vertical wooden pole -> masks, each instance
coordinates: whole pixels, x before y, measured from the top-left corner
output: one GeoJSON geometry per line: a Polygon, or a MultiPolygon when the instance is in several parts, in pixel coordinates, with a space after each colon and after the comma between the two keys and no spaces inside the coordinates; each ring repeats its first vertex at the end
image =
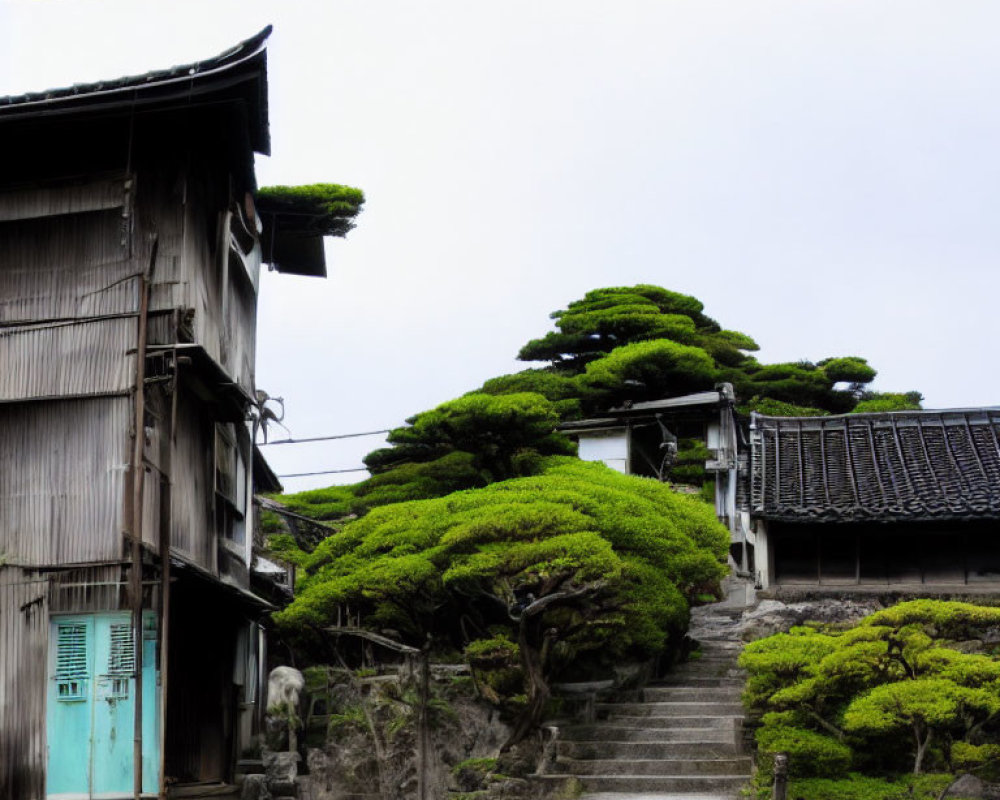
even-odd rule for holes
{"type": "MultiPolygon", "coordinates": [[[[172,456],[176,433],[180,372],[180,366],[175,349],[172,356],[171,409],[161,445],[161,484],[159,530],[161,577],[161,596],[159,628],[160,654],[160,668],[159,769],[159,796],[165,800],[167,795],[166,774],[166,724],[169,675],[169,635],[171,588],[171,566],[170,562],[172,491],[172,456]]],[[[179,315],[175,313],[175,323],[179,323],[179,315]]]]}
{"type": "Polygon", "coordinates": [[[131,601],[135,676],[133,762],[133,793],[135,800],[140,800],[142,791],[143,653],[142,548],[145,424],[145,364],[147,345],[147,326],[152,272],[158,250],[158,239],[154,237],[151,248],[149,266],[140,281],[140,304],[138,321],[134,400],[134,421],[132,465],[132,496],[130,596],[131,601]]]}
{"type": "Polygon", "coordinates": [[[427,641],[417,656],[420,668],[419,681],[419,694],[420,708],[418,716],[417,745],[417,800],[429,800],[428,790],[429,722],[428,708],[429,700],[430,678],[429,660],[431,644],[427,641]]]}

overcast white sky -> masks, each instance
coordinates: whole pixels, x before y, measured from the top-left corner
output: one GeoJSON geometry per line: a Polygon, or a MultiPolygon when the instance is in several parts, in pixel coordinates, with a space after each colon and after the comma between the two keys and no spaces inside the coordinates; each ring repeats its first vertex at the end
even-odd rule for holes
{"type": "MultiPolygon", "coordinates": [[[[1000,2],[896,0],[648,0],[517,0],[261,2],[99,2],[95,0],[0,0],[0,95],[114,77],[210,57],[273,22],[269,51],[272,157],[257,159],[261,185],[336,181],[362,187],[369,199],[355,232],[328,245],[328,280],[267,275],[261,294],[258,385],[287,401],[287,424],[296,437],[379,429],[478,386],[487,377],[529,366],[513,361],[519,346],[549,329],[548,314],[595,287],[649,282],[698,296],[721,324],[754,335],[768,361],[862,354],[879,370],[878,389],[923,391],[928,408],[996,404],[1000,398],[996,353],[1000,188],[1000,2]]],[[[278,473],[354,467],[378,439],[267,448],[278,473]]],[[[289,490],[333,483],[334,477],[285,480],[289,490]]]]}

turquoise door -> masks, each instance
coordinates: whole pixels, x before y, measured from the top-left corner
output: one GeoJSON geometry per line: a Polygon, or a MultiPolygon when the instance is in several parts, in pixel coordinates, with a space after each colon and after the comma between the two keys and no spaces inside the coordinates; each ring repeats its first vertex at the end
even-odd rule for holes
{"type": "MultiPolygon", "coordinates": [[[[51,623],[50,668],[47,720],[48,757],[47,794],[49,798],[75,799],[131,797],[133,782],[132,766],[135,704],[134,650],[131,620],[128,612],[54,617],[51,623]]],[[[158,741],[159,697],[155,659],[155,618],[147,612],[143,623],[143,792],[155,793],[158,788],[158,741]]]]}

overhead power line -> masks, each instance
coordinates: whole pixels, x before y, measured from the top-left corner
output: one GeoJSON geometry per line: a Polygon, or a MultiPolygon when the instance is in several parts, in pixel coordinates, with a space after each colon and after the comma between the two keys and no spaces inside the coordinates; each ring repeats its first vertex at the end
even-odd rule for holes
{"type": "Polygon", "coordinates": [[[367,468],[355,468],[351,469],[338,469],[299,473],[277,475],[278,478],[290,478],[311,476],[331,474],[351,473],[358,472],[364,472],[368,471],[367,468]]]}
{"type": "Polygon", "coordinates": [[[296,439],[292,438],[267,442],[259,443],[258,446],[265,446],[287,444],[293,444],[334,440],[369,436],[387,433],[392,429],[383,429],[374,431],[334,435],[296,439]]]}

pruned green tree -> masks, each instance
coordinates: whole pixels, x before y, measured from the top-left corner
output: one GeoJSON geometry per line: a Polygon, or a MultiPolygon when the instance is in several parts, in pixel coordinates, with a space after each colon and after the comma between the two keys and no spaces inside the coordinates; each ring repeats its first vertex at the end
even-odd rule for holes
{"type": "MultiPolygon", "coordinates": [[[[559,394],[575,383],[582,413],[595,413],[615,403],[656,399],[708,388],[718,381],[732,382],[743,410],[784,415],[816,415],[851,412],[859,401],[876,398],[867,388],[877,373],[863,358],[852,356],[776,364],[761,364],[751,354],[759,349],[757,343],[745,333],[723,329],[720,324],[705,314],[703,304],[695,298],[650,285],[597,289],[552,314],[557,329],[527,343],[519,353],[520,360],[549,362],[543,369],[492,380],[489,392],[509,381],[523,386],[526,380],[559,394]],[[539,371],[556,377],[543,379],[539,371]],[[666,359],[667,371],[658,369],[666,359]]],[[[919,393],[909,393],[908,398],[919,405],[919,393]]]]}
{"type": "Polygon", "coordinates": [[[911,733],[914,741],[914,774],[920,774],[927,749],[935,733],[963,728],[970,716],[990,717],[1000,708],[1000,699],[995,692],[962,686],[944,678],[916,678],[877,686],[852,702],[844,712],[844,726],[846,730],[883,735],[891,735],[901,732],[911,733]]]}
{"type": "MultiPolygon", "coordinates": [[[[553,314],[558,330],[525,344],[519,358],[549,362],[546,366],[491,378],[478,390],[411,417],[388,435],[389,446],[370,453],[364,461],[374,476],[354,485],[304,492],[284,499],[295,512],[325,520],[359,514],[388,503],[434,497],[512,477],[533,474],[540,456],[573,453],[572,445],[555,430],[561,422],[603,412],[611,407],[709,389],[722,380],[734,384],[742,411],[784,416],[806,416],[853,411],[880,411],[919,408],[920,393],[878,394],[866,389],[876,372],[862,357],[841,357],[812,362],[761,364],[751,354],[758,346],[748,335],[724,329],[706,314],[698,299],[651,285],[597,289],[553,314]]],[[[669,476],[679,482],[699,483],[698,447],[690,442],[669,476]]],[[[351,210],[341,204],[360,199],[342,186],[308,200],[320,214],[328,202],[333,212],[351,210]]],[[[285,198],[309,193],[286,192],[280,188],[263,193],[280,208],[285,198]]]]}
{"type": "Polygon", "coordinates": [[[540,394],[528,392],[495,395],[475,392],[442,404],[407,420],[407,426],[393,429],[386,439],[393,446],[375,451],[366,456],[365,463],[373,473],[379,473],[406,463],[432,462],[458,450],[470,453],[477,468],[491,481],[502,480],[530,472],[532,462],[540,456],[573,453],[574,449],[568,439],[555,431],[561,417],[553,404],[540,394]]]}
{"type": "Polygon", "coordinates": [[[848,768],[839,755],[845,746],[853,751],[852,765],[859,769],[869,765],[878,770],[903,766],[902,759],[909,757],[909,767],[915,774],[923,771],[931,742],[937,742],[949,760],[951,747],[960,742],[959,753],[1000,739],[1000,663],[984,653],[961,652],[951,645],[976,638],[1000,623],[1000,609],[953,602],[922,600],[903,603],[871,615],[846,631],[802,627],[749,644],[740,659],[749,674],[743,701],[763,719],[756,736],[765,765],[778,747],[790,753],[792,775],[826,777],[814,769],[822,752],[848,768]]]}
{"type": "Polygon", "coordinates": [[[295,601],[274,619],[287,633],[304,635],[335,623],[346,605],[371,630],[389,629],[409,643],[421,645],[429,634],[457,646],[502,635],[516,645],[527,698],[509,745],[538,724],[548,698],[552,677],[571,667],[610,665],[620,658],[648,656],[678,644],[686,625],[689,601],[700,593],[714,591],[725,571],[728,534],[707,505],[651,480],[621,475],[603,466],[564,457],[546,458],[538,475],[505,481],[435,499],[384,506],[351,523],[319,545],[303,562],[303,575],[295,601]]]}

